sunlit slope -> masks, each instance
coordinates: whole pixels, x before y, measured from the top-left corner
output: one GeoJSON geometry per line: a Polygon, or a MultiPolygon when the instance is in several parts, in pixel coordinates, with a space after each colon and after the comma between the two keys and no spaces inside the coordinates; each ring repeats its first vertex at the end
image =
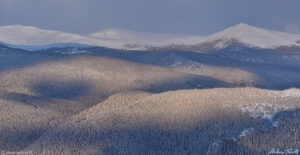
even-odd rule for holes
{"type": "MultiPolygon", "coordinates": [[[[233,150],[236,154],[244,152],[246,154],[261,153],[264,151],[268,151],[270,147],[261,146],[258,150],[251,147],[261,144],[260,142],[253,144],[246,144],[242,143],[236,144],[236,140],[241,141],[239,140],[249,135],[244,132],[251,128],[258,132],[265,131],[264,134],[258,135],[256,139],[262,138],[269,134],[279,135],[279,133],[273,132],[268,133],[273,128],[282,128],[285,121],[291,118],[279,115],[299,108],[300,99],[299,97],[300,91],[296,89],[285,91],[274,91],[251,88],[217,88],[219,89],[195,90],[181,90],[168,92],[157,94],[152,94],[140,92],[122,93],[111,96],[106,100],[74,116],[68,121],[61,125],[56,129],[47,132],[34,143],[24,150],[32,150],[37,154],[42,152],[55,153],[62,152],[67,154],[74,152],[92,154],[96,153],[103,154],[142,154],[146,153],[155,154],[172,154],[176,153],[183,154],[193,153],[198,154],[213,153],[229,153],[233,150]],[[235,144],[234,148],[226,147],[232,139],[235,144]],[[244,145],[250,145],[247,150],[244,145]]],[[[274,139],[270,139],[270,142],[265,146],[272,146],[291,147],[290,143],[280,143],[274,139]]],[[[286,138],[289,133],[280,135],[286,138]]]]}
{"type": "Polygon", "coordinates": [[[214,79],[175,72],[159,67],[141,64],[131,62],[113,58],[85,55],[80,55],[76,56],[66,57],[64,59],[47,61],[13,70],[0,72],[0,82],[1,80],[0,91],[1,95],[12,100],[25,100],[29,102],[44,102],[48,100],[72,100],[75,102],[81,102],[83,107],[90,104],[97,103],[105,97],[118,92],[128,90],[143,90],[153,92],[158,92],[175,89],[213,87],[220,86],[224,86],[224,83],[214,79]]]}
{"type": "MultiPolygon", "coordinates": [[[[233,86],[248,86],[271,89],[287,89],[293,87],[300,87],[300,61],[300,57],[299,53],[289,53],[288,51],[284,51],[265,50],[253,48],[249,48],[245,46],[237,47],[233,46],[222,50],[205,52],[196,52],[172,50],[150,51],[126,51],[98,48],[90,48],[89,51],[96,55],[106,56],[129,60],[135,62],[154,65],[169,68],[175,71],[214,78],[227,83],[233,86]]],[[[52,50],[48,50],[47,52],[52,52],[52,50]]]]}
{"type": "Polygon", "coordinates": [[[171,90],[197,88],[205,88],[223,86],[227,86],[223,82],[211,78],[175,72],[169,69],[155,66],[142,64],[114,58],[88,55],[65,56],[57,55],[42,58],[38,58],[39,54],[33,55],[37,61],[32,61],[26,62],[26,58],[30,58],[29,56],[20,54],[14,61],[12,54],[9,61],[0,62],[4,64],[20,64],[18,65],[9,65],[0,72],[0,101],[1,125],[0,129],[1,145],[1,149],[6,150],[21,150],[36,139],[47,130],[51,130],[72,116],[102,101],[112,94],[127,91],[141,90],[151,92],[161,92],[171,90]],[[19,62],[19,57],[24,58],[24,62],[19,62]]]}
{"type": "Polygon", "coordinates": [[[46,131],[54,128],[63,119],[63,115],[50,109],[44,108],[39,108],[33,103],[22,103],[15,101],[10,100],[6,100],[0,97],[0,149],[7,151],[19,151],[33,142],[46,131]]]}

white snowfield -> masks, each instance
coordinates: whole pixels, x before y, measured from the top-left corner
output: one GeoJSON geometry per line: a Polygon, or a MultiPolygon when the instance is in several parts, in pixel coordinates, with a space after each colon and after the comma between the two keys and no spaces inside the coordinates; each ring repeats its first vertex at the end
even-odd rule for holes
{"type": "Polygon", "coordinates": [[[158,47],[172,45],[192,45],[221,40],[223,40],[214,47],[219,49],[226,47],[226,40],[234,39],[251,47],[266,48],[273,49],[282,46],[300,46],[300,35],[296,34],[292,34],[267,30],[241,23],[237,25],[211,35],[205,36],[192,36],[169,34],[156,34],[139,32],[117,29],[110,29],[86,35],[81,35],[49,30],[43,30],[35,27],[15,25],[5,26],[0,26],[0,42],[7,44],[14,47],[30,50],[36,50],[42,48],[71,46],[80,46],[85,45],[98,46],[117,49],[124,49],[145,50],[149,47],[158,47]]]}

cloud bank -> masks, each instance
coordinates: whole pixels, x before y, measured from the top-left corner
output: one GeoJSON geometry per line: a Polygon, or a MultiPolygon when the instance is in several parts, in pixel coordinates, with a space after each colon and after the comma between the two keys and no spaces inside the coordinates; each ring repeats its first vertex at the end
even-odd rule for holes
{"type": "Polygon", "coordinates": [[[229,26],[235,25],[242,22],[265,28],[296,33],[300,33],[299,26],[300,28],[300,0],[294,0],[285,1],[279,0],[225,0],[152,0],[81,0],[0,0],[0,25],[10,25],[15,24],[35,26],[47,29],[52,29],[75,33],[85,34],[108,28],[120,28],[147,32],[168,33],[176,33],[209,34],[223,29],[229,26]]]}

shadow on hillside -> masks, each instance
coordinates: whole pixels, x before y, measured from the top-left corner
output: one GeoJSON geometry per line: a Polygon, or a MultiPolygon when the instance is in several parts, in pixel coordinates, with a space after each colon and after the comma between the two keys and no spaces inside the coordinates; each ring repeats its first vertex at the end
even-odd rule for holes
{"type": "Polygon", "coordinates": [[[50,99],[48,98],[46,98],[42,96],[29,95],[24,93],[9,92],[11,93],[6,93],[1,96],[4,98],[4,99],[17,102],[22,103],[25,105],[29,106],[33,106],[34,108],[38,108],[38,106],[32,103],[46,102],[50,102],[50,99]]]}
{"type": "Polygon", "coordinates": [[[91,87],[87,82],[80,82],[76,81],[68,82],[59,82],[55,81],[51,80],[53,81],[44,81],[36,83],[31,88],[35,94],[36,95],[24,94],[26,93],[11,92],[7,92],[2,95],[3,99],[10,100],[22,103],[29,106],[34,106],[32,107],[38,108],[38,106],[44,106],[48,104],[58,104],[52,100],[61,100],[59,99],[67,100],[76,100],[88,94],[91,87]]]}
{"type": "MultiPolygon", "coordinates": [[[[87,81],[71,81],[49,80],[37,80],[40,82],[33,82],[29,88],[35,95],[30,94],[15,92],[7,92],[1,95],[4,99],[22,103],[26,105],[31,106],[37,108],[40,106],[46,106],[49,104],[58,104],[57,101],[64,102],[67,100],[85,103],[84,104],[88,107],[98,103],[102,101],[111,95],[124,91],[134,91],[134,89],[121,89],[116,91],[103,93],[101,89],[92,89],[92,84],[87,81]]],[[[189,76],[178,80],[174,79],[161,82],[145,84],[135,89],[138,91],[142,91],[154,93],[159,93],[169,91],[179,90],[186,89],[201,89],[208,88],[227,87],[228,84],[218,80],[212,78],[200,76],[189,76]]]]}
{"type": "Polygon", "coordinates": [[[2,46],[0,44],[0,72],[10,70],[27,67],[27,66],[38,65],[39,63],[43,63],[48,61],[52,61],[66,58],[67,56],[65,55],[53,53],[36,52],[26,51],[25,50],[9,48],[1,49],[2,46]]]}
{"type": "Polygon", "coordinates": [[[294,152],[295,151],[300,148],[300,132],[299,134],[300,128],[300,109],[291,110],[283,111],[276,113],[273,117],[272,122],[268,123],[261,129],[256,130],[242,139],[238,139],[238,141],[234,142],[235,147],[230,147],[227,143],[223,147],[228,149],[228,151],[234,151],[238,150],[245,149],[255,150],[256,152],[260,152],[260,154],[267,154],[271,152],[271,150],[275,150],[275,152],[270,154],[271,155],[279,154],[284,154],[284,153],[294,155],[299,154],[294,152]],[[287,150],[290,150],[290,153],[286,153],[287,150]],[[285,152],[281,153],[280,152],[285,152]]]}
{"type": "Polygon", "coordinates": [[[168,91],[182,90],[185,89],[201,89],[214,88],[225,87],[229,87],[230,85],[224,82],[213,78],[201,76],[190,76],[192,77],[187,77],[183,79],[177,80],[171,80],[162,82],[152,83],[144,87],[140,88],[139,87],[139,91],[144,91],[154,93],[160,93],[168,91]]]}
{"type": "MultiPolygon", "coordinates": [[[[257,84],[253,85],[254,87],[281,90],[293,87],[300,88],[300,54],[291,54],[287,52],[280,52],[276,51],[247,48],[243,48],[239,50],[231,49],[226,49],[219,51],[206,52],[206,53],[183,51],[168,50],[164,51],[128,51],[116,50],[98,47],[94,47],[92,48],[84,48],[83,50],[90,52],[90,55],[106,56],[123,59],[140,63],[155,65],[165,67],[170,67],[172,64],[186,60],[192,61],[201,64],[220,67],[227,67],[239,69],[252,73],[257,76],[260,80],[257,84]]],[[[65,49],[63,48],[42,50],[37,52],[33,52],[8,48],[8,51],[0,51],[0,71],[15,69],[38,64],[47,61],[55,61],[61,59],[65,59],[71,56],[55,53],[59,49],[62,53],[65,49]]]]}
{"type": "Polygon", "coordinates": [[[75,99],[88,93],[90,88],[89,84],[85,82],[78,82],[74,81],[66,82],[46,81],[44,81],[34,84],[33,88],[32,88],[35,93],[38,94],[39,94],[40,97],[49,98],[67,99],[72,100],[70,99],[75,99]]]}
{"type": "MultiPolygon", "coordinates": [[[[49,130],[42,134],[35,134],[36,129],[32,129],[22,130],[18,132],[2,132],[11,144],[11,146],[18,144],[23,141],[28,145],[35,140],[37,135],[41,136],[39,140],[43,140],[37,146],[37,150],[43,149],[41,147],[50,148],[49,153],[60,153],[61,147],[69,151],[76,151],[80,150],[89,154],[95,154],[89,150],[84,150],[88,148],[100,148],[98,154],[143,154],[147,153],[152,154],[205,154],[214,142],[220,146],[215,148],[216,154],[224,155],[239,154],[247,155],[258,154],[265,154],[271,151],[273,147],[288,148],[298,148],[299,145],[295,146],[295,136],[294,134],[295,130],[291,130],[292,126],[299,130],[299,110],[295,111],[282,111],[280,115],[298,115],[293,117],[291,122],[287,116],[283,116],[286,125],[285,129],[281,128],[265,128],[266,120],[255,121],[249,117],[235,117],[231,115],[217,119],[212,118],[204,122],[197,123],[192,126],[183,126],[187,129],[177,129],[176,127],[172,129],[163,129],[154,125],[146,124],[137,127],[133,126],[125,128],[107,128],[99,129],[90,126],[89,123],[83,123],[86,125],[75,127],[69,127],[63,128],[61,127],[53,130],[49,130]],[[248,143],[236,139],[244,129],[252,128],[253,126],[257,132],[252,136],[247,134],[248,143]],[[23,133],[27,136],[22,137],[23,133]],[[52,149],[56,148],[60,150],[52,149]]],[[[28,147],[26,151],[35,151],[28,147]]],[[[297,144],[300,144],[300,139],[296,139],[297,144]]],[[[76,122],[85,121],[85,117],[80,120],[76,122]]],[[[22,147],[20,150],[26,148],[22,147]]],[[[112,124],[117,122],[111,122],[112,124]]]]}
{"type": "MultiPolygon", "coordinates": [[[[118,127],[106,127],[101,128],[101,125],[92,127],[88,126],[94,122],[87,123],[89,118],[81,118],[75,121],[81,125],[71,126],[69,123],[65,128],[61,127],[55,128],[49,126],[37,128],[35,127],[29,127],[18,129],[2,129],[0,132],[0,140],[3,150],[10,150],[9,147],[14,148],[12,151],[21,150],[33,143],[36,139],[43,140],[44,137],[48,139],[47,144],[37,143],[38,147],[46,147],[50,146],[57,147],[71,147],[72,149],[99,148],[99,154],[143,154],[146,152],[150,154],[205,154],[212,144],[221,140],[221,154],[261,154],[254,148],[262,147],[262,150],[269,151],[275,146],[280,146],[284,148],[292,147],[295,139],[294,131],[292,127],[299,129],[299,123],[300,111],[299,109],[292,111],[283,111],[278,113],[273,117],[274,121],[281,120],[285,121],[285,128],[279,128],[275,129],[265,124],[270,125],[269,121],[264,119],[254,119],[244,115],[238,116],[233,113],[215,114],[216,118],[209,118],[205,121],[197,122],[189,126],[183,125],[179,128],[175,127],[171,129],[163,129],[158,126],[144,122],[136,126],[132,124],[122,128],[118,127]],[[241,143],[230,138],[232,137],[237,138],[243,130],[248,129],[253,127],[258,128],[258,132],[256,132],[253,137],[249,139],[248,143],[241,143]],[[51,130],[44,129],[49,127],[51,130]]],[[[125,123],[119,115],[115,115],[116,118],[109,123],[122,126],[125,123]]],[[[50,150],[50,154],[60,154],[59,150],[50,150]]],[[[296,139],[297,143],[300,144],[300,139],[296,139]]],[[[176,125],[180,125],[173,122],[176,125]]]]}
{"type": "MultiPolygon", "coordinates": [[[[168,130],[146,124],[141,127],[130,127],[121,129],[113,128],[98,130],[94,130],[85,125],[82,129],[76,127],[72,128],[57,129],[57,131],[41,129],[34,127],[30,127],[19,129],[4,128],[0,132],[0,150],[9,150],[13,147],[12,151],[21,150],[25,148],[39,138],[50,138],[50,146],[56,144],[59,146],[76,146],[76,148],[102,145],[103,141],[108,143],[112,146],[102,151],[107,154],[142,154],[146,152],[154,154],[164,153],[175,154],[205,154],[210,145],[218,140],[238,136],[242,130],[256,126],[258,122],[248,118],[228,116],[218,120],[211,118],[205,122],[198,123],[186,130],[168,130]]],[[[176,52],[140,53],[131,52],[127,53],[97,53],[101,55],[116,57],[139,62],[164,66],[169,62],[162,62],[158,60],[168,60],[167,57],[171,54],[176,54],[204,64],[219,66],[225,66],[242,69],[254,73],[266,82],[275,85],[258,85],[258,87],[277,89],[284,89],[288,87],[296,87],[300,86],[300,82],[288,83],[283,77],[287,78],[291,75],[300,72],[300,68],[286,63],[280,64],[283,61],[278,54],[272,57],[271,53],[265,52],[266,55],[258,55],[267,60],[275,57],[276,63],[264,63],[242,62],[228,56],[217,53],[210,54],[189,52],[180,52],[176,52]],[[283,75],[274,80],[272,75],[279,73],[283,75]],[[268,74],[270,70],[275,70],[274,74],[268,74]],[[279,71],[286,71],[282,73],[279,71]]],[[[50,99],[54,98],[58,99],[75,100],[89,93],[91,85],[82,81],[74,81],[68,82],[43,80],[45,81],[33,83],[32,88],[37,95],[31,95],[13,92],[4,95],[8,100],[12,100],[34,106],[30,103],[41,102],[47,102],[52,103],[50,99]]],[[[186,79],[181,81],[168,81],[149,85],[139,89],[152,92],[158,92],[181,89],[205,88],[222,87],[227,86],[227,84],[218,80],[195,76],[195,78],[186,79]]],[[[236,146],[232,141],[228,141],[229,145],[224,147],[225,151],[232,151],[227,154],[237,154],[244,150],[244,154],[258,154],[245,145],[236,146]],[[240,147],[235,150],[229,150],[233,147],[240,147]]],[[[285,111],[275,115],[273,119],[286,118],[286,122],[291,118],[299,118],[299,112],[285,111]]],[[[32,63],[26,63],[11,67],[13,68],[22,67],[32,63]]],[[[288,133],[289,129],[278,132],[279,133],[288,133]]],[[[253,140],[261,140],[259,136],[253,140]]],[[[294,119],[297,125],[299,127],[297,119],[294,119]]],[[[111,122],[118,124],[119,122],[111,122]]],[[[11,64],[15,63],[12,60],[11,64]]],[[[100,155],[102,150],[99,150],[100,155]]]]}
{"type": "Polygon", "coordinates": [[[141,63],[156,65],[166,67],[170,66],[178,61],[190,60],[201,64],[213,66],[235,68],[250,72],[256,75],[261,81],[253,87],[281,90],[293,87],[300,88],[300,71],[299,54],[293,54],[269,50],[254,49],[248,48],[242,49],[238,51],[230,49],[223,49],[225,50],[204,53],[184,51],[128,51],[126,52],[117,50],[113,50],[102,48],[91,48],[90,50],[94,52],[94,54],[102,56],[107,56],[124,59],[136,62],[141,63]]]}
{"type": "MultiPolygon", "coordinates": [[[[143,154],[147,153],[152,154],[205,154],[211,144],[219,140],[226,139],[239,135],[241,131],[257,124],[257,122],[247,119],[249,118],[228,116],[219,120],[211,119],[204,122],[198,123],[184,129],[162,129],[153,125],[145,124],[138,127],[133,126],[126,128],[109,128],[97,129],[90,127],[88,123],[80,127],[71,127],[64,128],[60,127],[52,130],[45,131],[45,133],[35,132],[39,129],[32,128],[22,129],[15,131],[5,130],[0,133],[10,145],[7,146],[20,146],[19,150],[23,149],[39,137],[42,141],[37,143],[38,151],[42,147],[53,147],[49,151],[52,153],[63,153],[53,148],[70,147],[74,150],[78,149],[93,148],[101,148],[98,153],[101,154],[143,154]],[[106,149],[101,147],[106,144],[106,149]],[[43,141],[45,137],[47,141],[43,141]],[[47,142],[45,144],[41,142],[47,142]]],[[[255,153],[244,148],[243,151],[254,154],[255,153]]],[[[31,148],[27,148],[26,151],[35,151],[31,148]]],[[[89,154],[88,150],[81,150],[89,154]]],[[[238,150],[232,153],[239,153],[238,150]]],[[[118,122],[111,122],[112,124],[118,122]]]]}
{"type": "Polygon", "coordinates": [[[4,152],[1,153],[10,152],[19,152],[23,149],[27,147],[31,144],[33,143],[49,129],[45,128],[40,128],[34,127],[36,128],[31,127],[27,128],[18,128],[14,127],[14,128],[0,129],[0,150],[4,152]]]}

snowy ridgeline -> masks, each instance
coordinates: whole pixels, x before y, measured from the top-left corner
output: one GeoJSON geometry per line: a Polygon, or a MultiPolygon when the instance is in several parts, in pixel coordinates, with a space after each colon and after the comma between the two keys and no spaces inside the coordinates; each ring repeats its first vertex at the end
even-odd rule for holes
{"type": "Polygon", "coordinates": [[[54,47],[59,47],[74,46],[79,47],[91,45],[92,46],[98,46],[116,49],[137,50],[146,50],[150,48],[157,47],[159,48],[173,45],[177,45],[180,49],[181,46],[189,46],[198,45],[216,42],[214,47],[217,51],[228,46],[228,41],[232,40],[236,40],[241,43],[250,47],[273,49],[285,46],[300,47],[300,35],[286,33],[267,30],[241,23],[237,25],[211,35],[205,36],[182,35],[176,34],[156,34],[117,29],[110,29],[101,31],[86,35],[74,34],[50,30],[43,30],[35,27],[15,25],[9,26],[4,26],[0,27],[0,42],[6,43],[9,47],[19,48],[29,50],[37,50],[54,47]]]}
{"type": "Polygon", "coordinates": [[[28,51],[32,51],[45,50],[53,48],[72,48],[75,50],[72,52],[68,54],[84,53],[78,50],[76,52],[76,49],[80,48],[84,48],[93,47],[89,45],[88,45],[72,43],[67,43],[55,44],[45,45],[37,46],[21,45],[5,44],[7,43],[0,42],[0,45],[3,45],[7,47],[19,49],[23,49],[28,51]]]}

